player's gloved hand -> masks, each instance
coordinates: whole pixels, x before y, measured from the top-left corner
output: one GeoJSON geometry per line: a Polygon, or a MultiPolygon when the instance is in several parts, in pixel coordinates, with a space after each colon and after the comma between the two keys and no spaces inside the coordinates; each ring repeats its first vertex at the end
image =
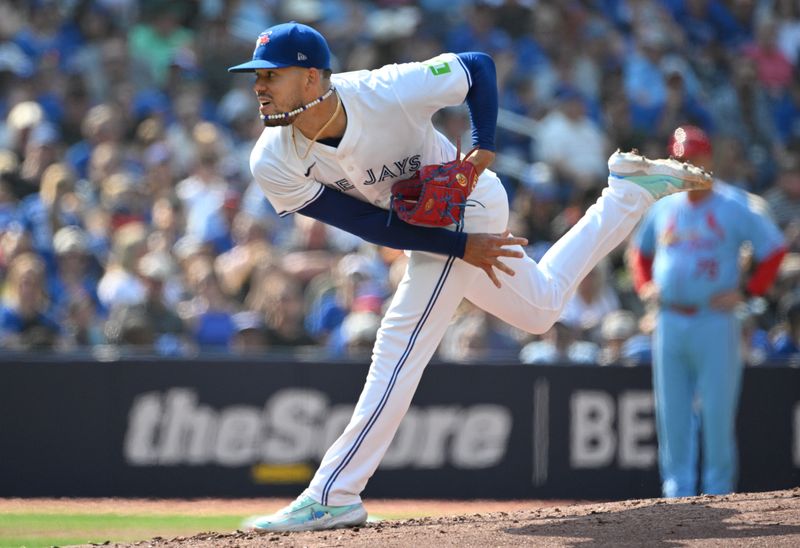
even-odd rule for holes
{"type": "Polygon", "coordinates": [[[502,257],[523,258],[523,251],[508,249],[512,246],[525,246],[529,241],[525,238],[511,236],[508,230],[501,234],[472,233],[468,234],[464,256],[462,257],[464,261],[485,271],[496,287],[500,288],[501,284],[494,269],[497,269],[511,276],[515,275],[515,271],[498,259],[502,257]]]}
{"type": "Polygon", "coordinates": [[[709,303],[712,309],[727,312],[732,310],[740,303],[744,301],[744,298],[741,292],[737,289],[731,290],[715,294],[710,300],[709,303]]]}
{"type": "Polygon", "coordinates": [[[411,177],[394,183],[391,188],[391,208],[398,217],[409,224],[437,227],[460,223],[468,203],[468,197],[475,187],[480,173],[493,160],[494,152],[474,148],[462,159],[460,153],[460,141],[454,160],[441,164],[432,164],[424,166],[411,177]]]}

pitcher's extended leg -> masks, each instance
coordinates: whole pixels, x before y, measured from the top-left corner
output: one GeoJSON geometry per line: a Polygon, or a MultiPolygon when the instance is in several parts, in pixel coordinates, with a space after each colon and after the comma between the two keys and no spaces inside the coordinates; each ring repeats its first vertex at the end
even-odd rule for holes
{"type": "Polygon", "coordinates": [[[609,173],[608,185],[596,203],[589,208],[583,218],[552,246],[538,264],[528,258],[507,261],[517,275],[512,277],[501,274],[502,288],[497,290],[487,279],[478,278],[467,290],[467,298],[482,309],[519,328],[532,333],[543,333],[557,320],[566,303],[574,293],[579,283],[600,260],[618,246],[632,231],[646,210],[656,199],[676,192],[710,188],[711,176],[694,166],[672,160],[651,160],[634,153],[622,153],[618,151],[609,158],[609,173]]]}
{"type": "Polygon", "coordinates": [[[528,257],[508,260],[508,265],[517,272],[513,277],[501,274],[502,289],[497,289],[488,279],[478,278],[467,290],[467,298],[482,309],[519,328],[532,333],[544,333],[557,320],[566,303],[575,291],[579,283],[599,261],[618,246],[632,231],[653,200],[646,191],[627,182],[610,177],[609,184],[595,204],[589,208],[583,218],[550,248],[538,264],[528,257]]]}

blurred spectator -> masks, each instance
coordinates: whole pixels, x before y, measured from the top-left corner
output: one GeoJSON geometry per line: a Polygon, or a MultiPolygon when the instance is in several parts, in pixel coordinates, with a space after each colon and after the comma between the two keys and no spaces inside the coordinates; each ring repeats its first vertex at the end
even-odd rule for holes
{"type": "Polygon", "coordinates": [[[246,301],[247,307],[252,310],[256,310],[264,315],[266,326],[267,336],[270,346],[304,346],[316,344],[313,338],[307,333],[303,324],[304,316],[304,305],[302,289],[297,280],[281,270],[275,269],[262,270],[259,276],[255,277],[246,301]]]}
{"type": "Polygon", "coordinates": [[[764,18],[757,23],[755,41],[744,46],[743,51],[745,57],[754,60],[757,80],[771,93],[777,93],[788,86],[792,77],[792,64],[778,47],[777,40],[777,21],[771,18],[764,18]]]}
{"type": "Polygon", "coordinates": [[[603,318],[620,308],[620,302],[615,290],[610,283],[608,269],[608,261],[601,261],[579,284],[575,294],[568,302],[562,314],[560,320],[578,331],[584,338],[593,339],[594,332],[600,325],[603,318]]]}
{"type": "Polygon", "coordinates": [[[33,251],[30,235],[19,223],[12,222],[0,236],[0,272],[6,272],[13,260],[18,256],[25,253],[33,251]]]}
{"type": "Polygon", "coordinates": [[[94,29],[91,31],[98,34],[95,39],[88,41],[78,53],[72,63],[72,68],[84,76],[88,93],[94,103],[99,103],[112,98],[114,83],[127,81],[130,77],[129,73],[132,69],[126,41],[123,36],[105,36],[105,32],[110,32],[115,28],[110,20],[100,21],[105,15],[102,8],[93,2],[93,12],[89,16],[97,19],[89,23],[92,27],[103,24],[103,28],[94,29]]]}
{"type": "Polygon", "coordinates": [[[746,312],[746,307],[742,307],[743,311],[740,311],[742,330],[741,345],[741,352],[745,366],[758,366],[764,364],[773,349],[769,338],[769,333],[758,325],[758,319],[755,314],[746,312]]]}
{"type": "Polygon", "coordinates": [[[641,143],[640,131],[634,124],[631,101],[625,93],[622,76],[619,70],[614,70],[604,75],[601,93],[602,107],[602,122],[606,132],[609,143],[623,149],[629,149],[639,147],[641,143]]]}
{"type": "MultiPolygon", "coordinates": [[[[6,118],[6,139],[5,146],[19,158],[23,160],[26,156],[26,151],[31,135],[35,128],[44,122],[44,113],[41,106],[37,103],[33,101],[21,101],[12,107],[8,112],[6,118]]],[[[45,164],[40,167],[40,173],[48,166],[45,164]]]]}
{"type": "Polygon", "coordinates": [[[598,357],[598,365],[604,365],[619,364],[623,362],[623,347],[626,341],[637,332],[635,316],[631,312],[623,310],[618,310],[610,313],[603,318],[600,329],[602,344],[598,357]]]}
{"type": "MultiPolygon", "coordinates": [[[[542,116],[543,106],[536,98],[536,90],[532,78],[520,76],[511,79],[503,91],[500,101],[504,108],[513,113],[528,118],[538,119],[542,116]]],[[[521,157],[528,161],[532,159],[533,146],[532,137],[526,133],[508,130],[502,124],[497,128],[496,141],[496,146],[507,154],[521,157]]],[[[464,110],[445,109],[436,114],[439,116],[450,116],[449,120],[435,122],[452,141],[452,135],[463,135],[469,132],[469,121],[464,110]]]]}
{"type": "Polygon", "coordinates": [[[673,128],[682,124],[691,124],[708,129],[712,127],[711,115],[693,95],[687,90],[681,68],[673,63],[661,68],[665,75],[666,93],[664,104],[659,115],[657,129],[658,135],[668,135],[673,128]]]}
{"type": "Polygon", "coordinates": [[[541,336],[541,340],[530,342],[521,349],[519,356],[521,362],[527,364],[552,365],[591,365],[597,363],[599,348],[595,343],[579,340],[576,331],[563,322],[558,321],[545,333],[541,336]]]}
{"type": "MultiPolygon", "coordinates": [[[[143,177],[143,185],[147,194],[153,197],[154,202],[161,198],[171,198],[174,194],[173,182],[174,178],[171,162],[172,156],[168,146],[162,141],[155,140],[144,149],[143,156],[144,172],[143,177]]],[[[151,130],[159,135],[153,139],[161,138],[161,125],[155,119],[151,118],[140,124],[140,130],[145,132],[144,125],[149,123],[153,126],[151,130]]]]}
{"type": "Polygon", "coordinates": [[[33,61],[39,63],[47,62],[48,59],[52,60],[63,69],[79,44],[80,38],[65,20],[66,10],[60,8],[57,2],[43,0],[26,4],[25,23],[13,37],[13,41],[20,46],[27,56],[33,61]]]}
{"type": "Polygon", "coordinates": [[[443,337],[438,349],[438,358],[451,362],[477,362],[489,363],[493,360],[505,358],[514,359],[520,351],[520,345],[510,336],[501,330],[496,319],[467,301],[464,301],[443,337]]]}
{"type": "Polygon", "coordinates": [[[511,40],[507,33],[496,25],[494,12],[488,4],[480,2],[468,7],[466,16],[461,19],[458,25],[450,31],[445,45],[446,51],[458,53],[470,51],[481,51],[489,53],[495,53],[508,50],[511,45],[511,40]]]}
{"type": "Polygon", "coordinates": [[[80,140],[82,123],[92,105],[90,94],[84,77],[80,74],[71,74],[66,77],[65,89],[63,93],[63,114],[59,122],[60,135],[65,143],[73,143],[80,140]]]}
{"type": "Polygon", "coordinates": [[[151,353],[155,352],[156,334],[154,328],[150,323],[143,304],[126,304],[117,305],[112,311],[109,318],[104,327],[104,334],[109,343],[122,347],[128,352],[151,353]]]}
{"type": "Polygon", "coordinates": [[[51,349],[57,344],[60,333],[60,329],[54,318],[48,314],[48,298],[45,275],[45,266],[42,260],[33,253],[24,253],[14,258],[10,264],[7,277],[3,286],[2,298],[3,304],[0,308],[0,343],[4,348],[16,350],[42,350],[51,349]]]}
{"type": "Polygon", "coordinates": [[[84,298],[76,298],[66,304],[66,313],[64,314],[63,335],[58,348],[61,351],[71,351],[90,348],[102,345],[107,342],[104,331],[105,319],[99,316],[97,312],[97,307],[94,301],[84,298]]]}
{"type": "Polygon", "coordinates": [[[17,183],[14,189],[15,194],[20,198],[24,198],[40,190],[40,184],[43,176],[47,169],[56,162],[61,153],[61,148],[59,144],[59,136],[56,129],[49,122],[40,122],[32,131],[26,142],[22,162],[20,166],[17,183]]]}
{"type": "Polygon", "coordinates": [[[686,33],[688,41],[693,48],[701,49],[719,43],[734,46],[743,40],[747,35],[747,28],[742,26],[725,3],[705,0],[692,0],[688,1],[667,2],[675,20],[681,22],[686,33]]]}
{"type": "Polygon", "coordinates": [[[735,188],[746,190],[755,191],[757,176],[754,165],[750,162],[744,141],[737,136],[721,135],[714,139],[714,153],[715,157],[714,162],[716,169],[714,174],[716,179],[724,182],[735,188]]]}
{"type": "Polygon", "coordinates": [[[669,38],[664,30],[657,28],[645,28],[639,30],[636,36],[636,48],[632,54],[626,57],[624,64],[624,74],[625,92],[630,102],[633,127],[640,131],[646,131],[650,128],[657,127],[657,120],[666,99],[666,83],[660,68],[660,64],[669,46],[669,38]]]}
{"type": "Polygon", "coordinates": [[[237,303],[227,298],[220,287],[218,279],[209,260],[200,259],[190,263],[187,274],[187,286],[193,296],[187,301],[179,304],[178,312],[180,317],[188,325],[188,331],[193,342],[202,350],[223,351],[230,346],[235,332],[233,316],[238,310],[237,303]]]}
{"type": "Polygon", "coordinates": [[[114,234],[111,258],[104,274],[98,284],[98,298],[104,307],[112,311],[116,307],[143,303],[146,296],[146,288],[137,275],[136,271],[139,259],[146,253],[146,239],[147,231],[145,226],[139,223],[130,223],[118,229],[114,234]]]}
{"type": "Polygon", "coordinates": [[[777,298],[778,302],[785,300],[791,301],[795,296],[800,296],[800,253],[794,252],[790,252],[786,254],[778,272],[778,277],[773,288],[773,296],[777,298]]]}
{"type": "Polygon", "coordinates": [[[553,231],[552,222],[560,211],[560,190],[553,178],[552,170],[549,165],[543,162],[537,162],[531,166],[529,176],[523,180],[523,184],[517,189],[512,204],[511,218],[509,224],[512,233],[527,238],[531,244],[542,243],[549,245],[557,239],[553,231]]]}
{"type": "Polygon", "coordinates": [[[182,236],[185,227],[181,202],[174,196],[167,195],[153,200],[152,206],[149,216],[153,229],[148,237],[148,249],[152,251],[170,253],[174,246],[182,236]]]}
{"type": "Polygon", "coordinates": [[[234,245],[231,249],[219,255],[215,261],[215,270],[219,278],[222,289],[228,295],[241,301],[245,298],[250,288],[254,274],[259,266],[263,266],[270,261],[274,261],[274,251],[267,239],[263,224],[245,213],[238,213],[233,222],[232,233],[234,245]]]}
{"type": "Polygon", "coordinates": [[[800,221],[800,157],[794,154],[786,156],[780,166],[780,171],[774,186],[766,192],[765,197],[769,205],[775,220],[784,231],[800,221]]]}
{"type": "Polygon", "coordinates": [[[235,354],[247,355],[264,354],[269,347],[267,340],[265,329],[265,325],[261,314],[254,311],[244,311],[234,314],[232,318],[235,330],[231,343],[231,348],[235,354]]]}
{"type": "Polygon", "coordinates": [[[558,108],[549,113],[541,120],[536,137],[536,158],[545,162],[554,168],[556,179],[559,183],[580,189],[596,187],[604,184],[607,174],[608,145],[600,128],[587,116],[585,98],[575,88],[563,87],[557,93],[558,108]],[[575,154],[575,150],[580,150],[581,154],[575,154]]]}
{"type": "Polygon", "coordinates": [[[169,284],[174,274],[175,268],[169,255],[163,252],[152,252],[143,256],[138,262],[137,269],[141,280],[145,287],[145,298],[142,304],[143,311],[149,323],[153,328],[156,346],[162,354],[182,353],[187,344],[186,329],[184,323],[175,311],[168,295],[169,284]]]}
{"type": "Polygon", "coordinates": [[[790,361],[796,364],[800,355],[800,299],[796,297],[787,302],[783,314],[783,323],[779,328],[773,344],[773,350],[770,357],[774,359],[790,361]]]}
{"type": "MultiPolygon", "coordinates": [[[[196,86],[191,86],[183,89],[176,95],[172,97],[175,121],[166,128],[166,143],[172,155],[172,167],[177,173],[187,174],[197,166],[199,153],[196,138],[195,129],[203,120],[203,102],[202,89],[196,86]]],[[[209,156],[218,155],[224,151],[210,149],[209,156]]],[[[215,137],[211,131],[204,131],[203,137],[215,137]]]]}
{"type": "MultiPolygon", "coordinates": [[[[574,44],[578,47],[566,46],[566,42],[559,42],[549,56],[552,62],[539,62],[540,66],[536,72],[535,85],[537,97],[542,101],[548,103],[554,99],[558,100],[559,91],[563,88],[574,88],[586,102],[587,112],[594,119],[594,103],[599,96],[600,80],[600,69],[595,58],[589,55],[580,44],[580,40],[577,36],[574,44]]],[[[556,23],[552,31],[558,35],[568,31],[568,27],[563,29],[563,24],[556,23]]]]}
{"type": "Polygon", "coordinates": [[[332,272],[319,275],[313,279],[306,293],[309,304],[305,325],[311,335],[322,340],[332,335],[332,340],[327,343],[333,354],[341,353],[345,344],[342,338],[341,325],[349,313],[355,311],[356,300],[360,298],[360,304],[369,308],[371,312],[378,313],[382,311],[382,304],[386,289],[380,281],[386,278],[385,266],[375,259],[360,253],[351,253],[341,258],[332,272]]]}
{"type": "Polygon", "coordinates": [[[800,139],[800,78],[795,74],[790,85],[781,93],[771,98],[770,102],[772,109],[772,114],[780,142],[781,147],[785,148],[795,145],[800,139]]]}
{"type": "Polygon", "coordinates": [[[746,154],[763,172],[765,154],[773,153],[780,142],[780,137],[771,113],[770,99],[756,77],[756,68],[753,62],[746,58],[732,58],[729,62],[731,72],[730,81],[716,87],[710,94],[709,105],[713,119],[715,131],[720,135],[735,138],[744,145],[746,154]]]}
{"type": "Polygon", "coordinates": [[[129,39],[130,54],[133,58],[147,67],[150,80],[156,87],[165,84],[169,65],[178,50],[191,44],[193,36],[191,31],[181,26],[181,19],[184,14],[185,2],[174,2],[162,3],[151,3],[144,13],[145,19],[130,30],[129,39]]]}
{"type": "Polygon", "coordinates": [[[777,25],[777,34],[776,39],[777,45],[781,52],[789,61],[793,66],[797,66],[800,54],[800,7],[794,0],[777,0],[775,3],[775,10],[774,14],[777,25]]]}
{"type": "Polygon", "coordinates": [[[40,191],[24,199],[20,205],[20,219],[23,225],[31,234],[34,247],[46,260],[51,260],[53,249],[53,237],[56,231],[63,226],[80,224],[80,204],[75,194],[75,177],[68,165],[57,163],[48,167],[42,176],[40,191]]]}
{"type": "Polygon", "coordinates": [[[18,166],[16,158],[8,151],[0,150],[0,234],[13,223],[17,221],[17,200],[13,193],[13,186],[16,179],[16,170],[18,166]]]}
{"type": "Polygon", "coordinates": [[[101,143],[92,149],[88,162],[86,178],[85,180],[87,184],[82,189],[82,199],[87,203],[99,203],[103,182],[113,175],[123,170],[123,158],[121,148],[117,143],[105,142],[107,143],[101,143]]]}
{"type": "Polygon", "coordinates": [[[653,344],[652,337],[655,327],[655,319],[654,315],[650,313],[646,313],[643,317],[639,318],[637,331],[623,344],[622,354],[625,365],[652,365],[652,358],[653,344]]]}
{"type": "MultiPolygon", "coordinates": [[[[120,112],[107,102],[92,107],[88,112],[83,122],[81,130],[83,139],[69,147],[66,153],[66,160],[76,171],[79,177],[85,178],[90,176],[89,167],[96,147],[102,144],[119,145],[123,135],[124,128],[120,112]]],[[[92,177],[95,182],[99,179],[92,177]]]]}
{"type": "Polygon", "coordinates": [[[145,223],[148,206],[145,195],[137,182],[128,173],[120,172],[111,175],[101,182],[100,205],[110,216],[110,229],[115,230],[129,223],[145,223]]]}
{"type": "Polygon", "coordinates": [[[343,347],[342,351],[336,355],[352,358],[364,359],[368,358],[373,348],[381,321],[382,316],[378,313],[370,310],[355,310],[346,316],[342,323],[340,328],[343,347]]]}
{"type": "Polygon", "coordinates": [[[199,157],[192,175],[178,183],[176,192],[183,205],[186,215],[186,233],[202,241],[211,243],[216,253],[227,251],[231,247],[229,227],[222,216],[221,207],[224,203],[228,189],[228,185],[220,175],[218,169],[218,157],[214,152],[208,151],[199,157]]]}
{"type": "Polygon", "coordinates": [[[89,238],[85,231],[75,226],[67,226],[58,230],[53,239],[53,243],[55,254],[55,268],[48,280],[49,293],[52,297],[53,303],[53,310],[58,314],[62,314],[71,303],[84,300],[90,302],[95,309],[99,304],[97,293],[98,278],[95,264],[90,253],[89,244],[89,238]]]}
{"type": "MultiPolygon", "coordinates": [[[[441,51],[485,50],[494,56],[502,108],[524,118],[501,117],[497,132],[498,169],[513,206],[509,228],[530,240],[532,256],[540,256],[556,238],[574,224],[605,179],[607,154],[615,148],[636,148],[649,155],[663,156],[663,136],[671,126],[691,122],[707,128],[715,141],[716,177],[730,184],[729,193],[752,204],[764,193],[792,251],[800,252],[800,192],[792,188],[800,173],[795,157],[800,139],[800,80],[794,72],[800,41],[800,13],[796,2],[643,1],[594,3],[425,1],[416,3],[341,1],[143,2],[124,0],[58,3],[50,1],[0,3],[0,110],[0,274],[7,276],[16,258],[31,254],[43,260],[49,316],[63,327],[59,350],[103,343],[100,324],[108,314],[110,344],[143,342],[148,352],[189,352],[198,316],[174,339],[170,328],[146,326],[148,295],[168,312],[200,309],[214,283],[197,284],[198,272],[211,269],[220,291],[218,325],[208,319],[207,336],[219,335],[213,346],[256,350],[286,339],[346,351],[352,335],[355,349],[368,338],[389,285],[399,283],[407,258],[400,252],[374,249],[351,235],[298,216],[279,218],[249,174],[249,154],[263,128],[248,78],[229,75],[224,69],[252,51],[252,36],[280,20],[298,19],[322,29],[338,51],[334,71],[372,68],[389,60],[423,60],[441,51]],[[234,319],[240,310],[257,313],[265,326],[260,330],[234,319]],[[146,273],[144,255],[175,268],[164,281],[157,267],[146,273]],[[264,282],[275,286],[266,310],[264,282]]],[[[753,348],[768,355],[782,304],[799,287],[788,266],[759,314],[746,320],[753,348]]],[[[489,355],[506,347],[491,342],[507,332],[493,319],[465,315],[451,332],[457,354],[489,355]]],[[[450,139],[469,143],[467,110],[462,106],[437,113],[438,128],[450,139]]],[[[649,359],[649,335],[638,331],[622,345],[623,363],[649,359]]],[[[622,306],[639,314],[641,306],[619,293],[622,306]]]]}

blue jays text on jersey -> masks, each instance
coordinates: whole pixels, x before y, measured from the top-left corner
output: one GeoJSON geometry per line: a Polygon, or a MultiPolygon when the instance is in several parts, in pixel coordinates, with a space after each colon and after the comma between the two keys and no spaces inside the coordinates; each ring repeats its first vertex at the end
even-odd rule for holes
{"type": "Polygon", "coordinates": [[[379,176],[376,178],[375,172],[379,170],[375,168],[370,168],[366,170],[367,178],[362,184],[367,185],[371,185],[377,182],[381,182],[387,178],[395,178],[407,174],[411,175],[414,171],[418,171],[420,167],[420,155],[416,154],[397,161],[393,162],[394,172],[389,166],[385,164],[381,167],[379,176]]]}

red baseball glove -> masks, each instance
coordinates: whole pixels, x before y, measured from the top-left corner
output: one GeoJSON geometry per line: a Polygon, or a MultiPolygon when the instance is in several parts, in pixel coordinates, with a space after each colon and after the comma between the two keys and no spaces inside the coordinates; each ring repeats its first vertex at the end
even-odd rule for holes
{"type": "Polygon", "coordinates": [[[462,161],[459,147],[455,160],[445,163],[424,166],[410,178],[393,183],[391,190],[391,209],[404,221],[415,225],[440,227],[461,222],[467,199],[477,183],[478,174],[474,165],[466,160],[477,148],[470,151],[462,161]]]}

